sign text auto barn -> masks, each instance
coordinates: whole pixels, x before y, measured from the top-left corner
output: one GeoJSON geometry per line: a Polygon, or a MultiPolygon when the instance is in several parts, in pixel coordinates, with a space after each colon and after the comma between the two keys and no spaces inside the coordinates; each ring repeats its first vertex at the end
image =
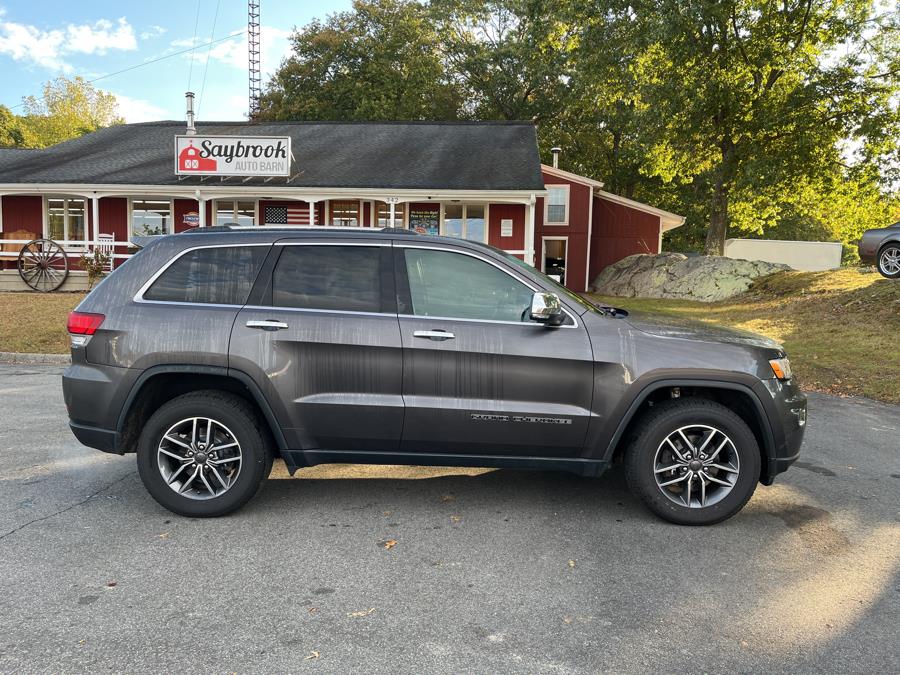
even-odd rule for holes
{"type": "Polygon", "coordinates": [[[202,136],[180,135],[175,137],[175,160],[176,174],[183,175],[262,176],[289,176],[292,160],[290,137],[247,136],[238,137],[226,136],[202,136]]]}

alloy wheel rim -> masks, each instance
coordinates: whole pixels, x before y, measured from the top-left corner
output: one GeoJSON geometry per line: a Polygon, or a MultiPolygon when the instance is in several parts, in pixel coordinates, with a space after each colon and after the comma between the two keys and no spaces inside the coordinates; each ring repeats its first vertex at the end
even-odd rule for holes
{"type": "Polygon", "coordinates": [[[654,459],[654,477],[660,491],[671,501],[686,508],[705,508],[720,502],[733,490],[740,474],[740,461],[735,445],[725,432],[713,426],[696,424],[682,427],[669,434],[658,447],[654,459]]]}
{"type": "Polygon", "coordinates": [[[219,497],[231,489],[238,477],[242,462],[241,447],[234,434],[223,424],[213,419],[204,417],[190,417],[173,424],[163,435],[158,445],[157,456],[158,469],[165,483],[175,492],[182,496],[196,500],[206,500],[219,497]]]}
{"type": "Polygon", "coordinates": [[[880,265],[882,272],[892,275],[900,272],[900,248],[895,247],[891,247],[884,250],[880,257],[880,265]]]}

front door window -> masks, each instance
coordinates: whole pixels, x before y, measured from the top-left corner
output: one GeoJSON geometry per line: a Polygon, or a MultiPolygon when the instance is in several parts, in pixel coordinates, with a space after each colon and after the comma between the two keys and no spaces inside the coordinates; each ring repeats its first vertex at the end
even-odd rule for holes
{"type": "Polygon", "coordinates": [[[533,292],[529,287],[492,264],[472,256],[452,252],[410,248],[405,250],[405,261],[410,293],[411,307],[406,309],[405,313],[417,316],[518,322],[530,320],[530,309],[533,292]]]}

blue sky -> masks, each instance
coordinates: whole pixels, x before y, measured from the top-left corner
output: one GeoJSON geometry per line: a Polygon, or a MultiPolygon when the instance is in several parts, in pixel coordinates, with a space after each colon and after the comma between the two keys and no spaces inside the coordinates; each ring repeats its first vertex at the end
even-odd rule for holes
{"type": "MultiPolygon", "coordinates": [[[[247,56],[246,29],[246,3],[241,0],[156,0],[138,2],[97,0],[85,2],[53,0],[0,0],[0,103],[21,112],[22,96],[40,93],[43,83],[59,75],[95,78],[234,34],[232,38],[95,82],[95,86],[118,96],[120,112],[130,123],[156,119],[184,119],[184,92],[190,87],[197,95],[198,119],[243,120],[247,109],[247,56]]],[[[309,2],[293,0],[261,0],[262,60],[264,83],[289,49],[288,38],[294,27],[350,7],[350,0],[328,0],[309,2]]]]}

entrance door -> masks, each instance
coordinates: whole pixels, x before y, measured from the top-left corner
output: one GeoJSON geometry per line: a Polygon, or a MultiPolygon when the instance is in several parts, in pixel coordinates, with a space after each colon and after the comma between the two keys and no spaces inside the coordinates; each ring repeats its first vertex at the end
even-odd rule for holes
{"type": "Polygon", "coordinates": [[[565,285],[566,264],[567,250],[567,237],[542,237],[542,271],[553,278],[561,284],[565,285]]]}
{"type": "Polygon", "coordinates": [[[584,326],[571,314],[565,325],[554,329],[530,321],[531,298],[535,288],[501,263],[465,249],[437,248],[411,243],[398,246],[395,241],[399,316],[403,355],[403,396],[406,412],[400,450],[411,452],[492,455],[576,456],[585,441],[592,399],[593,367],[592,349],[584,326]]]}

